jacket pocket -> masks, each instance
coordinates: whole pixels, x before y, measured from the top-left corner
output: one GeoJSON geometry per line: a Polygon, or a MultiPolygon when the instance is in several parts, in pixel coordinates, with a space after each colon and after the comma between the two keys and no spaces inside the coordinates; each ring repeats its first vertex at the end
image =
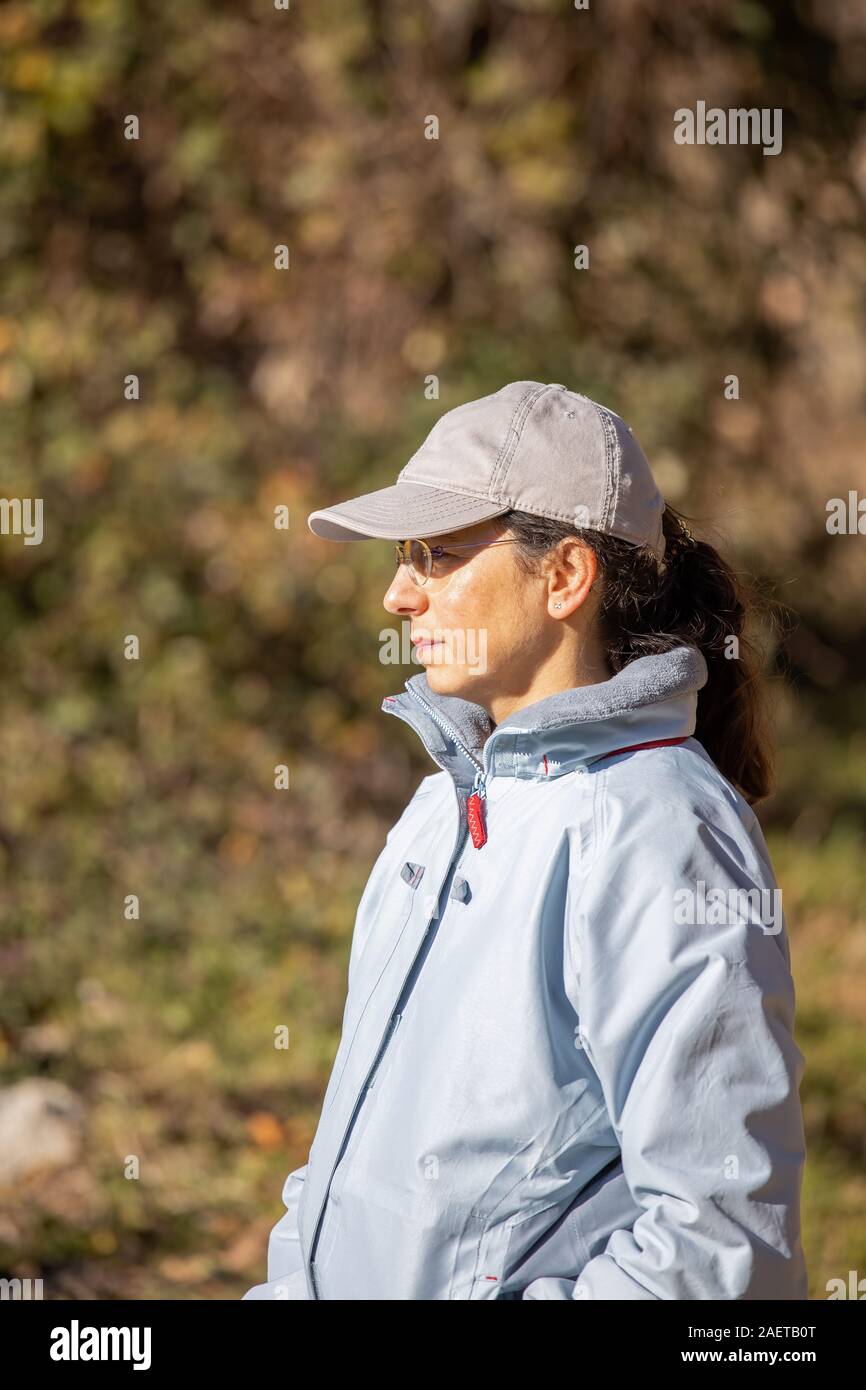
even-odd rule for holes
{"type": "Polygon", "coordinates": [[[546,1277],[577,1279],[588,1261],[604,1249],[612,1233],[618,1229],[630,1229],[644,1210],[633,1197],[623,1170],[621,1155],[617,1154],[575,1197],[554,1200],[541,1207],[536,1206],[526,1214],[519,1213],[508,1220],[490,1223],[481,1238],[470,1299],[520,1298],[525,1287],[535,1279],[546,1277]]]}

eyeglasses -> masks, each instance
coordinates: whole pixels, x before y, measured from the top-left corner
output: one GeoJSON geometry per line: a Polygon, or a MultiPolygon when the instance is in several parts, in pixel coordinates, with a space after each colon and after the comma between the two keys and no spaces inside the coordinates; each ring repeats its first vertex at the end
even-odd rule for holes
{"type": "Polygon", "coordinates": [[[423,540],[411,539],[395,543],[396,563],[398,570],[401,564],[407,564],[411,579],[418,585],[425,585],[431,577],[437,578],[444,577],[449,571],[449,558],[453,552],[482,548],[491,548],[495,545],[515,543],[517,537],[506,540],[466,544],[462,543],[446,546],[438,545],[431,547],[423,540]]]}

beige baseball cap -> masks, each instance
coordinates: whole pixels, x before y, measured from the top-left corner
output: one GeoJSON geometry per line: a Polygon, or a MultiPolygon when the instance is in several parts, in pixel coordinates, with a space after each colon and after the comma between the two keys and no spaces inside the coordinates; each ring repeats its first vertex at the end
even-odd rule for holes
{"type": "Polygon", "coordinates": [[[309,514],[308,525],[313,534],[328,540],[425,538],[455,531],[515,509],[610,534],[651,549],[660,560],[666,551],[661,520],[665,505],[644,454],[628,425],[616,413],[562,384],[521,380],[443,413],[393,484],[309,514]]]}

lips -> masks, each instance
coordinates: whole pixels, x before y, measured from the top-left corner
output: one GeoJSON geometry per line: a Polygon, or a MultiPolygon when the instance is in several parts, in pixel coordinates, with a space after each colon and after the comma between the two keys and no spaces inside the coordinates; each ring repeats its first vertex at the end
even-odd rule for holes
{"type": "Polygon", "coordinates": [[[415,655],[419,657],[428,655],[436,645],[441,645],[441,639],[434,640],[419,636],[413,636],[412,640],[415,650],[415,655]]]}

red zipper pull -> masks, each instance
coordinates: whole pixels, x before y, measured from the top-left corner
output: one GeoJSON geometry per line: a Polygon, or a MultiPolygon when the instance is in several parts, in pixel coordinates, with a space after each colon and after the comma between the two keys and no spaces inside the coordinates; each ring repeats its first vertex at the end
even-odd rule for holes
{"type": "Polygon", "coordinates": [[[483,775],[480,770],[476,775],[472,792],[467,801],[467,822],[474,847],[479,848],[485,844],[487,839],[483,803],[485,796],[483,781],[483,775]]]}

